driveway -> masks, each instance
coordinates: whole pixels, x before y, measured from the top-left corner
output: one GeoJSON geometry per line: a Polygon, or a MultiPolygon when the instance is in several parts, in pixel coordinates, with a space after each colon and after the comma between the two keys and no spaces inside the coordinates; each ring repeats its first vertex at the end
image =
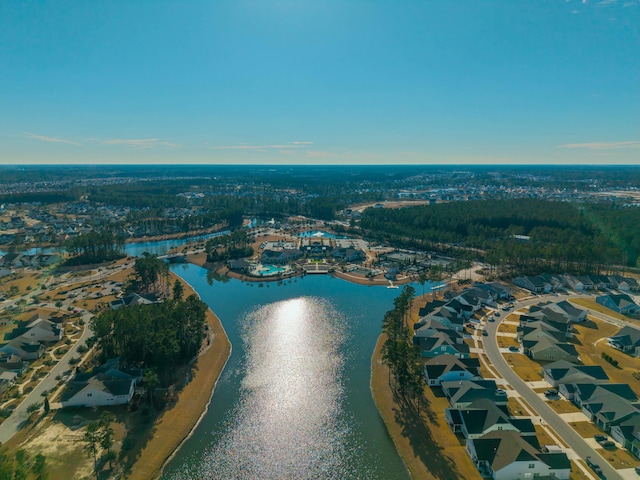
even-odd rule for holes
{"type": "Polygon", "coordinates": [[[31,404],[39,403],[43,401],[42,392],[50,390],[58,385],[57,375],[64,376],[64,372],[71,368],[69,362],[73,357],[78,355],[77,350],[80,345],[86,345],[86,340],[91,337],[92,333],[89,327],[89,322],[93,315],[86,311],[82,316],[85,323],[85,328],[79,340],[71,347],[67,353],[40,382],[26,397],[22,402],[0,426],[0,443],[5,443],[20,429],[20,425],[29,417],[27,410],[31,404]]]}
{"type": "MultiPolygon", "coordinates": [[[[556,433],[583,461],[588,455],[601,466],[604,476],[608,479],[620,479],[624,477],[610,466],[608,462],[588,444],[586,440],[579,435],[535,392],[517,375],[507,363],[500,352],[497,343],[497,329],[503,317],[498,317],[495,322],[485,324],[485,329],[489,335],[485,337],[484,346],[487,357],[495,369],[521,396],[556,433]]],[[[514,310],[546,300],[559,301],[569,297],[565,295],[560,296],[551,295],[547,296],[530,298],[516,304],[514,310]]]]}

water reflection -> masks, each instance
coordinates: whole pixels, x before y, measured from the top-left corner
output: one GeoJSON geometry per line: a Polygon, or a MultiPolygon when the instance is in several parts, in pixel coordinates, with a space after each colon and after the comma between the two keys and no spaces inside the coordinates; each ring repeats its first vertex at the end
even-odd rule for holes
{"type": "Polygon", "coordinates": [[[310,296],[275,303],[255,309],[242,319],[243,342],[247,353],[240,401],[198,467],[200,471],[190,473],[189,478],[286,479],[334,479],[367,477],[361,462],[354,462],[359,447],[350,432],[349,420],[343,409],[344,396],[341,381],[344,360],[340,352],[344,337],[344,319],[325,301],[310,296]]]}

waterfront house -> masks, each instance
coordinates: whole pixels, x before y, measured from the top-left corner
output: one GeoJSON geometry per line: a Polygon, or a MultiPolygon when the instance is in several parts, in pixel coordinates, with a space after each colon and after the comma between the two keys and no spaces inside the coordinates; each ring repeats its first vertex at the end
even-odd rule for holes
{"type": "Polygon", "coordinates": [[[459,331],[453,330],[434,319],[430,319],[414,331],[413,343],[420,348],[421,356],[430,358],[439,355],[449,354],[457,356],[460,358],[466,358],[470,356],[469,346],[464,343],[464,339],[462,335],[459,331]]]}
{"type": "Polygon", "coordinates": [[[461,432],[466,439],[471,439],[478,438],[492,431],[501,430],[513,430],[523,435],[536,435],[535,428],[530,418],[516,418],[509,415],[507,409],[499,406],[489,399],[480,399],[473,402],[468,406],[463,408],[447,408],[445,411],[445,419],[454,432],[461,432]]]}
{"type": "Polygon", "coordinates": [[[134,395],[135,387],[142,378],[142,369],[126,369],[119,366],[120,358],[116,357],[97,367],[90,372],[77,373],[62,394],[61,403],[63,407],[93,407],[128,404],[134,395]]]}
{"type": "Polygon", "coordinates": [[[498,480],[510,480],[522,478],[545,478],[570,479],[571,466],[567,455],[563,452],[543,453],[535,437],[521,435],[517,432],[512,430],[496,430],[488,433],[478,438],[466,440],[466,449],[472,460],[479,470],[483,477],[498,480]]]}
{"type": "Polygon", "coordinates": [[[459,358],[454,355],[446,355],[437,356],[426,361],[424,367],[425,379],[428,386],[440,386],[442,382],[467,380],[480,378],[479,371],[480,363],[478,358],[459,358]]]}
{"type": "Polygon", "coordinates": [[[498,389],[495,380],[478,378],[479,379],[456,380],[441,382],[443,392],[448,399],[452,408],[466,408],[474,402],[482,399],[490,401],[497,405],[507,405],[508,399],[506,391],[498,389]]]}

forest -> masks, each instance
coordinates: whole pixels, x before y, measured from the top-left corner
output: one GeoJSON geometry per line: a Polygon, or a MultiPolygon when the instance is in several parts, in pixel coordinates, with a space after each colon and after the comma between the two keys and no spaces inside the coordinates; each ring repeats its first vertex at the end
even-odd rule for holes
{"type": "Polygon", "coordinates": [[[64,243],[64,248],[73,256],[65,262],[68,265],[76,265],[95,264],[122,258],[124,255],[124,238],[115,234],[107,229],[100,231],[95,231],[79,236],[71,238],[64,243]]]}
{"type": "Polygon", "coordinates": [[[393,244],[425,249],[440,250],[450,247],[475,252],[477,256],[508,271],[520,273],[539,273],[543,271],[558,271],[578,273],[596,273],[620,266],[636,266],[640,249],[640,210],[636,208],[621,208],[608,204],[596,204],[557,202],[533,199],[514,199],[510,200],[487,200],[447,203],[398,209],[368,209],[363,212],[360,227],[364,236],[393,244]]]}
{"type": "Polygon", "coordinates": [[[195,356],[201,345],[205,329],[205,317],[207,306],[194,295],[190,296],[183,300],[174,288],[174,298],[160,303],[129,306],[103,312],[91,320],[95,341],[99,348],[102,361],[119,355],[127,365],[142,365],[146,368],[155,370],[162,385],[167,386],[174,381],[175,367],[186,363],[195,356]]]}

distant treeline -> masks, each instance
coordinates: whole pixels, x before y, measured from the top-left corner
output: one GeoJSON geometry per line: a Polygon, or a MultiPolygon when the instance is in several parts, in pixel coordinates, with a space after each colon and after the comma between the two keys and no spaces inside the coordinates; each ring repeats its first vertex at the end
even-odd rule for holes
{"type": "Polygon", "coordinates": [[[438,250],[444,245],[473,250],[493,264],[525,273],[532,273],[543,270],[578,272],[595,272],[616,265],[636,266],[640,250],[640,208],[619,208],[606,204],[580,204],[529,199],[513,200],[488,200],[447,203],[398,209],[368,209],[363,212],[360,225],[365,236],[394,244],[438,250]]]}

